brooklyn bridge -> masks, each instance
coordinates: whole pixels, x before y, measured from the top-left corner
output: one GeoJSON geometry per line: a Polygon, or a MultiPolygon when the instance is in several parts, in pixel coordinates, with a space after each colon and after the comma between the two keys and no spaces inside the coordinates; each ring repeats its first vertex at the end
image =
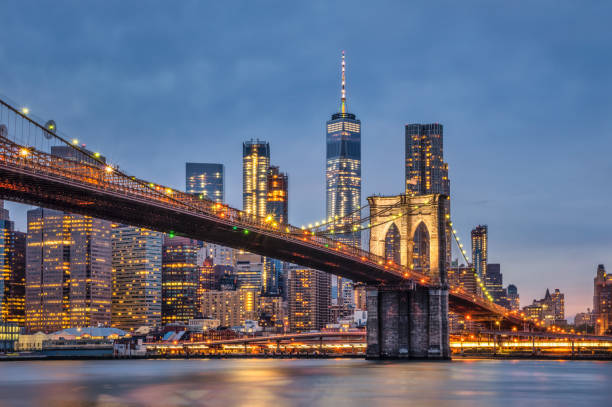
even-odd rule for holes
{"type": "Polygon", "coordinates": [[[367,356],[373,358],[420,358],[443,359],[450,357],[448,318],[449,311],[466,316],[475,321],[493,321],[501,329],[530,329],[530,325],[517,314],[495,304],[491,301],[448,285],[446,269],[452,223],[445,209],[445,195],[369,197],[371,232],[369,251],[342,243],[316,230],[277,223],[269,217],[261,217],[138,177],[127,174],[118,167],[107,164],[97,153],[92,153],[58,134],[54,121],[43,122],[8,102],[0,99],[0,198],[13,201],[81,214],[184,236],[247,251],[344,277],[366,285],[368,318],[367,329],[367,356]],[[425,227],[429,236],[429,268],[418,271],[408,265],[416,231],[425,227]],[[384,237],[391,227],[399,233],[400,261],[394,261],[385,256],[384,237]],[[74,149],[73,159],[61,158],[51,153],[52,146],[74,149]]]}

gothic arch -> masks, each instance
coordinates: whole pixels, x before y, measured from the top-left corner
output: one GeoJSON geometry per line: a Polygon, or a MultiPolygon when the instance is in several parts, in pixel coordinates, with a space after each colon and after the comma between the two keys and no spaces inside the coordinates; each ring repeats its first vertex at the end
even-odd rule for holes
{"type": "Polygon", "coordinates": [[[388,261],[392,261],[397,264],[401,264],[401,235],[399,229],[393,221],[389,227],[385,235],[385,259],[388,261]]]}
{"type": "Polygon", "coordinates": [[[420,221],[416,227],[412,236],[413,246],[411,256],[413,270],[425,274],[429,273],[431,266],[431,244],[430,233],[424,221],[420,221]]]}

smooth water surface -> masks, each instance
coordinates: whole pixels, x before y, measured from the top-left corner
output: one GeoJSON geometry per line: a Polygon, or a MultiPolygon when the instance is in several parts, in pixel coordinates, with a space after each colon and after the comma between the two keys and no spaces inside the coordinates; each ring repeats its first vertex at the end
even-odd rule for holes
{"type": "Polygon", "coordinates": [[[216,360],[133,360],[0,362],[0,406],[166,406],[311,406],[315,405],[336,406],[537,406],[612,406],[612,363],[584,361],[531,361],[462,360],[450,362],[378,362],[350,359],[326,360],[240,359],[216,360]]]}

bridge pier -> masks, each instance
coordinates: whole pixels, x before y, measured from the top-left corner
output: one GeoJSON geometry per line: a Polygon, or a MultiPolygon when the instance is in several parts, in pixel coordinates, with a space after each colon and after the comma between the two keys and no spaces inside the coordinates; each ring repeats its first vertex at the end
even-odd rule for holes
{"type": "Polygon", "coordinates": [[[371,359],[422,359],[439,360],[450,359],[450,353],[448,323],[448,289],[440,287],[419,287],[409,288],[369,287],[366,292],[367,309],[368,313],[367,330],[367,343],[366,358],[371,359]]]}

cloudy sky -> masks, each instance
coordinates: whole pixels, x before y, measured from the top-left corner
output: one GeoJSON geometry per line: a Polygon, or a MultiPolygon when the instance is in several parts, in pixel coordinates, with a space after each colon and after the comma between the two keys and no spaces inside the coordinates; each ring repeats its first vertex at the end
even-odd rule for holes
{"type": "MultiPolygon", "coordinates": [[[[599,262],[612,269],[611,203],[612,99],[612,32],[608,26],[612,8],[606,1],[465,1],[399,2],[319,1],[295,2],[173,2],[103,1],[5,2],[1,3],[0,92],[45,118],[53,118],[63,132],[82,141],[132,174],[183,189],[185,161],[225,163],[227,202],[241,207],[241,142],[254,137],[271,142],[272,162],[290,174],[290,222],[300,225],[324,217],[325,122],[339,107],[339,60],[342,49],[347,53],[348,108],[362,120],[363,195],[401,193],[404,181],[404,124],[436,122],[444,123],[445,160],[449,162],[454,222],[465,242],[473,225],[488,224],[490,233],[489,261],[501,263],[505,283],[516,283],[524,306],[543,295],[547,287],[565,292],[568,315],[583,310],[592,303],[592,279],[599,262]]],[[[25,206],[7,204],[20,229],[25,229],[25,206]]]]}

